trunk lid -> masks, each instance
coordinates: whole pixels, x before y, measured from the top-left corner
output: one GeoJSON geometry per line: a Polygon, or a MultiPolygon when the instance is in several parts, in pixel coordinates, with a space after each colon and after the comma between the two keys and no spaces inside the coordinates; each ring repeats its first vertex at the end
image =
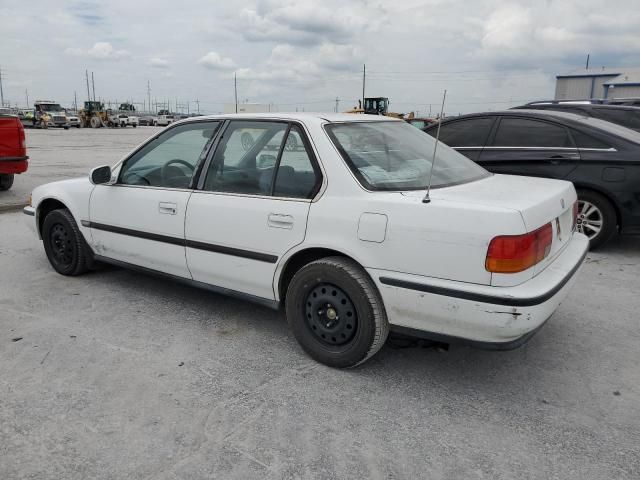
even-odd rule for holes
{"type": "MultiPolygon", "coordinates": [[[[506,208],[516,210],[521,214],[524,225],[522,233],[531,232],[551,222],[553,233],[553,239],[549,255],[542,261],[526,271],[515,274],[493,274],[491,283],[495,285],[515,285],[531,278],[546,268],[566,246],[570,240],[573,229],[573,205],[578,198],[572,183],[566,181],[534,177],[503,175],[496,174],[481,180],[451,187],[432,189],[430,196],[434,203],[439,200],[455,203],[481,205],[493,208],[506,208]]],[[[425,191],[414,191],[402,193],[407,196],[424,196],[425,191]]],[[[509,231],[496,231],[494,236],[513,234],[509,231]]]]}

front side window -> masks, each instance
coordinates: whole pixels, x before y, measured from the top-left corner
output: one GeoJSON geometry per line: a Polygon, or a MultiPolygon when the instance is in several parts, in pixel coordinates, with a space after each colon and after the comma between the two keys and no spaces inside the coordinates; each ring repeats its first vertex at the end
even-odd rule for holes
{"type": "Polygon", "coordinates": [[[369,190],[415,190],[426,189],[431,171],[432,175],[431,187],[435,188],[461,184],[489,176],[487,171],[467,158],[441,142],[438,146],[433,169],[431,169],[435,142],[434,138],[404,122],[390,121],[335,123],[326,125],[326,131],[346,162],[362,185],[369,190]]]}
{"type": "MultiPolygon", "coordinates": [[[[443,124],[440,128],[440,133],[439,140],[447,145],[454,147],[484,147],[494,122],[494,118],[490,117],[482,117],[456,121],[443,124]]],[[[434,137],[437,135],[437,126],[435,126],[427,132],[434,137]]]]}
{"type": "Polygon", "coordinates": [[[121,169],[118,183],[124,185],[131,185],[173,188],[188,188],[197,164],[206,155],[220,122],[199,122],[181,125],[177,127],[169,129],[126,160],[121,169]]]}
{"type": "Polygon", "coordinates": [[[563,126],[553,124],[546,122],[521,118],[513,118],[503,117],[500,123],[492,146],[507,147],[526,147],[569,148],[574,146],[572,143],[567,131],[563,126]]]}

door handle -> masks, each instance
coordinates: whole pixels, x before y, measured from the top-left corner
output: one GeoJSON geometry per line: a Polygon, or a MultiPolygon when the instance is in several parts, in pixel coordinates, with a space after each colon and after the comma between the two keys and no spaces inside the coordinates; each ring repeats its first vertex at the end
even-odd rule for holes
{"type": "Polygon", "coordinates": [[[164,214],[176,215],[177,213],[177,204],[169,202],[160,202],[159,205],[159,213],[164,214]]]}
{"type": "Polygon", "coordinates": [[[269,227],[276,228],[288,229],[292,229],[294,224],[294,219],[291,215],[270,213],[268,216],[268,223],[269,227]]]}

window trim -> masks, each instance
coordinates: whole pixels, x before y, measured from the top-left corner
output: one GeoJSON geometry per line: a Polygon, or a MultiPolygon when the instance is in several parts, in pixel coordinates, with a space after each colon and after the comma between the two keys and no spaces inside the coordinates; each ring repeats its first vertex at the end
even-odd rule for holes
{"type": "Polygon", "coordinates": [[[217,119],[198,119],[200,120],[185,122],[177,122],[169,125],[155,135],[151,137],[141,144],[132,152],[118,162],[113,168],[113,170],[119,169],[117,177],[114,183],[109,184],[109,186],[148,188],[168,190],[189,191],[193,190],[193,184],[199,173],[199,168],[208,156],[214,146],[217,145],[219,135],[224,121],[217,119]],[[213,135],[213,140],[209,146],[207,153],[199,158],[194,168],[194,172],[187,188],[164,187],[160,186],[142,185],[132,185],[121,183],[123,167],[131,158],[151,143],[167,133],[172,129],[186,125],[198,124],[200,123],[218,123],[213,135]]]}
{"type": "Polygon", "coordinates": [[[213,143],[209,152],[198,174],[198,178],[193,190],[199,193],[203,193],[221,195],[229,195],[256,198],[307,202],[311,203],[316,201],[323,190],[326,176],[323,168],[309,139],[308,133],[303,123],[296,120],[272,118],[232,118],[224,119],[224,125],[218,130],[217,137],[213,143]],[[256,194],[237,192],[228,192],[205,190],[204,187],[205,181],[209,168],[221,141],[232,122],[254,122],[283,123],[287,124],[287,129],[280,148],[277,160],[278,167],[287,137],[288,133],[292,126],[297,126],[299,130],[300,136],[316,176],[316,183],[312,192],[309,198],[287,197],[278,197],[273,195],[275,186],[275,180],[277,176],[277,169],[275,170],[269,195],[256,194]]]}

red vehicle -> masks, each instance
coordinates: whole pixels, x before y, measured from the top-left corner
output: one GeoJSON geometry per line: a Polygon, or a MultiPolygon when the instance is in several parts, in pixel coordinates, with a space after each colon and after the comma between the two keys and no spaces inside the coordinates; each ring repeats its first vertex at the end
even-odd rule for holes
{"type": "Polygon", "coordinates": [[[28,167],[28,157],[26,153],[26,148],[25,131],[18,117],[13,115],[4,115],[0,114],[0,191],[8,190],[12,186],[15,174],[19,174],[25,172],[28,167]]]}

